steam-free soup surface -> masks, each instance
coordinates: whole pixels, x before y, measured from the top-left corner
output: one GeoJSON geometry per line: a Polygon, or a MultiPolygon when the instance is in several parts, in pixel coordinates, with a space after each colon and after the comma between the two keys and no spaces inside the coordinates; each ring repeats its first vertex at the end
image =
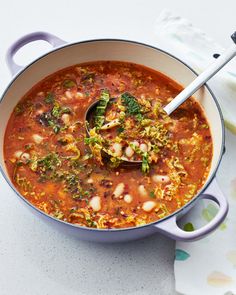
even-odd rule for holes
{"type": "Polygon", "coordinates": [[[55,73],[37,84],[23,98],[19,97],[19,101],[9,120],[5,136],[4,149],[6,166],[11,179],[19,192],[36,207],[50,215],[67,222],[94,228],[121,228],[143,225],[160,219],[176,211],[192,199],[205,182],[209,172],[212,155],[212,142],[210,130],[203,112],[197,102],[191,98],[169,117],[164,114],[162,107],[172,100],[181,90],[180,86],[160,73],[139,65],[123,62],[103,61],[72,66],[55,73]],[[96,121],[97,126],[91,126],[90,135],[86,134],[85,125],[85,113],[90,104],[97,100],[103,100],[106,94],[107,105],[96,121]],[[126,168],[121,162],[122,157],[129,159],[138,159],[142,161],[141,167],[126,168]],[[101,128],[106,124],[115,120],[119,123],[111,128],[101,128]],[[102,151],[104,147],[110,151],[110,158],[104,158],[102,151]]]}

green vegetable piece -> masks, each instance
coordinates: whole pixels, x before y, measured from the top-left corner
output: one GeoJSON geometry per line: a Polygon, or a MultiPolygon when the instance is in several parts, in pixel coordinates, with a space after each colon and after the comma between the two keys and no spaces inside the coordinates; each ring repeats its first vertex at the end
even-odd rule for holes
{"type": "Polygon", "coordinates": [[[57,103],[55,103],[53,108],[51,112],[52,116],[56,117],[54,118],[59,118],[61,112],[61,108],[59,104],[57,103]]]}
{"type": "Polygon", "coordinates": [[[49,92],[46,96],[44,100],[45,103],[48,104],[53,104],[55,100],[54,97],[53,93],[49,92]]]}
{"type": "Polygon", "coordinates": [[[71,113],[71,109],[68,107],[62,107],[60,110],[60,115],[65,114],[70,114],[71,113]]]}
{"type": "Polygon", "coordinates": [[[72,80],[67,79],[67,81],[66,79],[63,83],[63,87],[67,88],[69,88],[67,89],[72,88],[76,86],[76,83],[72,80]]]}
{"type": "Polygon", "coordinates": [[[149,194],[151,198],[155,198],[155,192],[153,191],[152,190],[149,194]]]}
{"type": "Polygon", "coordinates": [[[96,108],[94,120],[95,127],[97,127],[97,129],[100,129],[103,124],[105,120],[105,116],[104,116],[108,103],[110,99],[110,96],[108,90],[104,89],[101,93],[98,106],[96,108]]]}
{"type": "Polygon", "coordinates": [[[146,151],[143,155],[142,160],[142,168],[141,168],[143,173],[148,173],[150,169],[148,157],[148,153],[146,151]]]}
{"type": "Polygon", "coordinates": [[[57,134],[58,134],[60,130],[60,126],[58,125],[54,125],[53,128],[54,133],[57,134]]]}
{"type": "Polygon", "coordinates": [[[183,230],[184,228],[184,231],[190,232],[195,230],[195,229],[192,223],[188,222],[190,223],[187,223],[185,224],[183,230]]]}
{"type": "Polygon", "coordinates": [[[93,145],[97,143],[101,143],[100,142],[99,138],[93,137],[88,137],[84,138],[84,143],[88,145],[91,145],[89,144],[93,145]]]}

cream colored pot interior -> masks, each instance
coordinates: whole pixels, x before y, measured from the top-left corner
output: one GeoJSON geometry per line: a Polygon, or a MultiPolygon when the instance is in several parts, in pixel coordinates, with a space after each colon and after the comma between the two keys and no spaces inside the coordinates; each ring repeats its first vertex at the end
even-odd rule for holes
{"type": "MultiPolygon", "coordinates": [[[[144,45],[129,42],[119,41],[92,41],[88,42],[75,44],[60,49],[50,53],[32,64],[21,74],[20,74],[7,90],[0,105],[0,115],[1,121],[0,136],[1,150],[0,163],[5,170],[3,155],[3,145],[5,128],[9,117],[14,107],[22,96],[33,86],[46,76],[51,74],[60,69],[79,63],[101,60],[109,60],[128,61],[144,65],[159,71],[176,81],[180,84],[184,86],[188,85],[196,76],[190,69],[177,60],[162,52],[144,45]]],[[[209,176],[210,177],[217,167],[221,152],[223,132],[221,118],[216,104],[211,94],[206,87],[203,87],[193,96],[199,101],[203,108],[210,124],[213,140],[214,149],[213,158],[211,169],[209,176]]]]}

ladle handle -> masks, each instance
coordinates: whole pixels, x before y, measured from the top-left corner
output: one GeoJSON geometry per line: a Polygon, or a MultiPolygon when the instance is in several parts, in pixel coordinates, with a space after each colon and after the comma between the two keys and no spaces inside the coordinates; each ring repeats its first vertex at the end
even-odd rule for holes
{"type": "Polygon", "coordinates": [[[218,57],[216,61],[212,64],[203,72],[191,83],[179,94],[167,105],[164,108],[165,112],[169,115],[176,109],[191,96],[204,84],[222,68],[226,64],[234,57],[236,56],[236,33],[235,31],[231,37],[235,44],[228,48],[222,55],[218,57]]]}

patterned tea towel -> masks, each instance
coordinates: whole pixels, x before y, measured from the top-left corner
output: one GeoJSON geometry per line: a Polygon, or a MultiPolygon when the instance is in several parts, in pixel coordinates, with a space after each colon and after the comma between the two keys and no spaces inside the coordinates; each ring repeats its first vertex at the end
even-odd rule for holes
{"type": "MultiPolygon", "coordinates": [[[[176,291],[182,294],[191,295],[224,295],[236,294],[236,57],[216,75],[208,84],[213,91],[222,109],[226,125],[228,129],[226,132],[226,151],[217,174],[217,180],[222,190],[227,197],[229,202],[229,213],[225,221],[216,231],[200,241],[186,243],[182,242],[176,242],[175,276],[176,282],[176,291]]],[[[196,72],[200,73],[213,61],[217,54],[221,54],[225,49],[196,28],[187,20],[174,15],[167,11],[163,11],[158,18],[155,26],[155,30],[157,45],[181,59],[191,66],[196,72]]],[[[207,201],[200,201],[182,221],[185,226],[185,230],[191,230],[199,227],[213,218],[217,212],[217,207],[214,203],[207,201]]]]}

